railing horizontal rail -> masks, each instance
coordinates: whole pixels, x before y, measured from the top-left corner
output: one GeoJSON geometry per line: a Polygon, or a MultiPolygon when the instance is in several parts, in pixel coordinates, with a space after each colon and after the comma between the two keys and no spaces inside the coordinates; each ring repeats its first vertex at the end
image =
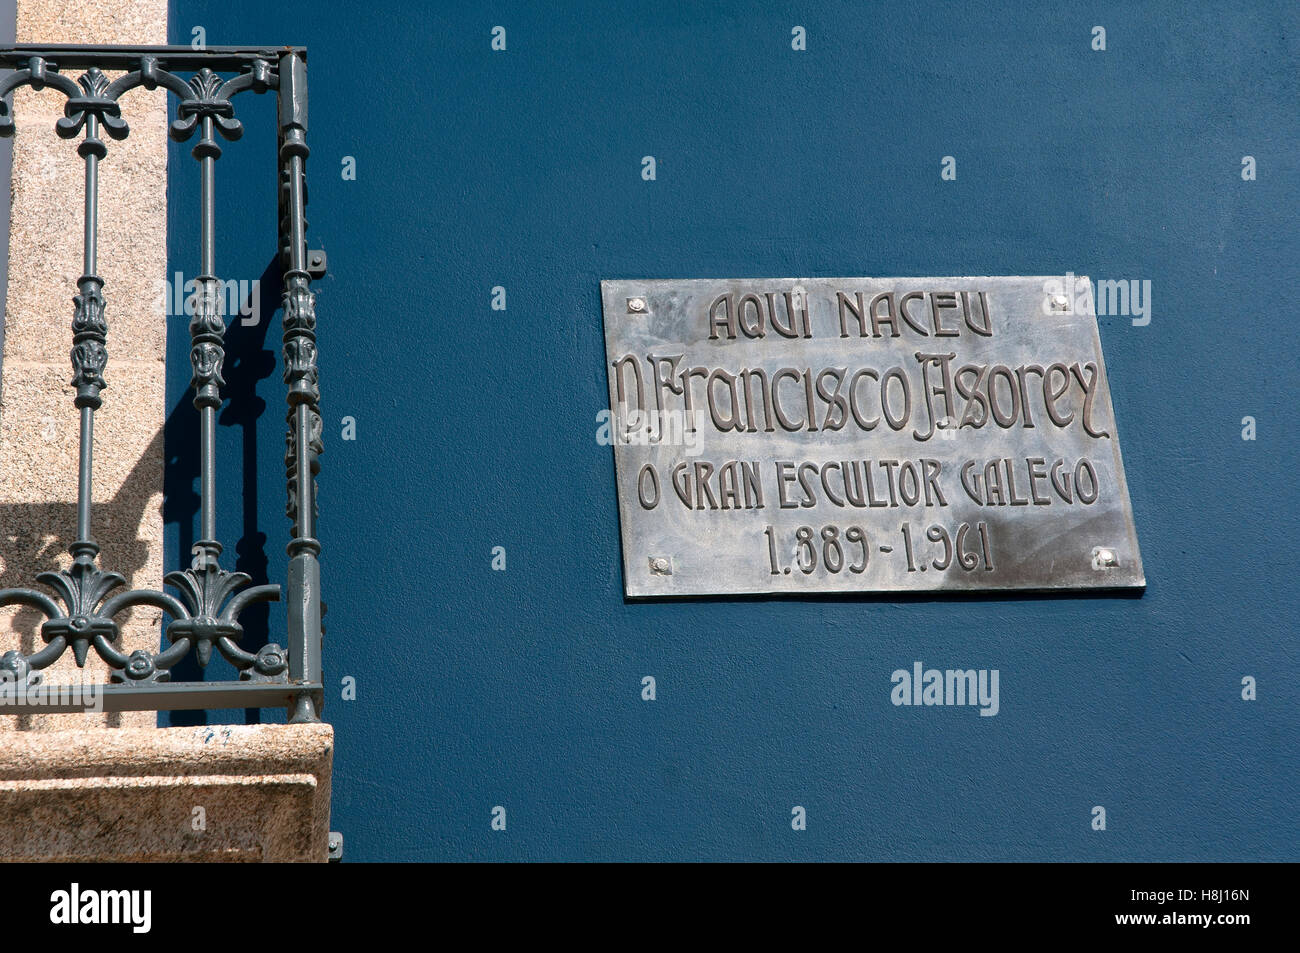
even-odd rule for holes
{"type": "Polygon", "coordinates": [[[290,54],[306,60],[306,48],[294,46],[272,47],[212,46],[199,50],[187,46],[105,46],[19,44],[0,49],[0,68],[23,68],[31,56],[41,56],[63,70],[98,68],[105,70],[135,69],[143,56],[155,57],[161,67],[183,71],[207,68],[216,71],[236,71],[258,58],[273,63],[283,55],[290,54]]]}
{"type": "Polygon", "coordinates": [[[166,682],[137,685],[123,684],[100,684],[78,696],[69,692],[68,688],[84,688],[79,685],[45,685],[24,690],[25,701],[0,705],[0,715],[33,715],[86,712],[205,710],[247,708],[284,708],[294,710],[300,697],[309,698],[318,709],[323,702],[323,688],[321,684],[212,682],[166,682]]]}

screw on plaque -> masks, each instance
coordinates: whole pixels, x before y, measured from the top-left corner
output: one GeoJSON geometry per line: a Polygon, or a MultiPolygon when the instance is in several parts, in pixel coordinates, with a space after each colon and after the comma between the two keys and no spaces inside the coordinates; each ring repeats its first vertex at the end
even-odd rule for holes
{"type": "Polygon", "coordinates": [[[322,250],[310,250],[307,254],[307,273],[312,280],[317,280],[325,276],[327,272],[327,258],[326,253],[322,250]]]}
{"type": "Polygon", "coordinates": [[[343,858],[343,837],[341,833],[337,832],[330,832],[328,836],[328,862],[333,863],[341,862],[343,858]]]}
{"type": "Polygon", "coordinates": [[[1062,294],[1055,294],[1050,296],[1050,306],[1052,311],[1065,312],[1069,310],[1069,305],[1068,298],[1062,294]]]}
{"type": "Polygon", "coordinates": [[[1119,567],[1119,562],[1118,557],[1114,549],[1105,547],[1095,547],[1092,551],[1092,568],[1095,570],[1103,570],[1119,567]]]}
{"type": "Polygon", "coordinates": [[[626,305],[628,313],[635,314],[642,314],[648,312],[648,306],[645,297],[632,297],[627,299],[626,305]]]}
{"type": "Polygon", "coordinates": [[[660,556],[653,556],[649,558],[649,565],[651,573],[655,575],[668,576],[673,574],[672,562],[670,557],[660,556]]]}

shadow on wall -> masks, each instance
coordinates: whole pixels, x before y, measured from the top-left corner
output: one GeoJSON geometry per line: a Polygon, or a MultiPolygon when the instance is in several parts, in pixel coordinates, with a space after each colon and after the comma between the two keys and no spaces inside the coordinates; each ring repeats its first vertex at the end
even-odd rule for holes
{"type": "MultiPolygon", "coordinates": [[[[178,525],[179,544],[175,552],[166,552],[165,572],[186,568],[194,541],[200,501],[197,490],[199,470],[198,413],[193,406],[194,389],[188,388],[111,500],[92,505],[92,528],[100,545],[99,566],[130,579],[148,565],[150,541],[139,537],[127,539],[141,525],[156,487],[159,462],[163,470],[163,526],[178,525]]],[[[223,395],[228,399],[218,414],[218,426],[239,430],[242,458],[241,494],[218,491],[218,513],[242,510],[241,534],[234,544],[234,564],[228,539],[222,567],[250,575],[253,585],[268,583],[267,534],[258,527],[258,424],[268,405],[256,392],[258,382],[273,375],[277,363],[275,353],[266,348],[267,329],[279,308],[282,279],[273,259],[257,286],[259,310],[249,312],[268,317],[251,326],[232,319],[227,330],[223,395]]],[[[0,588],[46,589],[35,581],[38,573],[57,570],[71,562],[66,552],[76,533],[76,503],[62,502],[0,504],[0,588]]],[[[29,655],[45,645],[39,634],[44,615],[24,606],[13,613],[7,630],[0,633],[0,652],[17,649],[29,655]]],[[[250,605],[239,617],[245,632],[240,647],[255,653],[269,638],[270,605],[263,603],[250,605]]],[[[158,646],[166,616],[151,607],[131,607],[116,618],[123,627],[149,617],[159,627],[158,646]]],[[[204,675],[192,653],[172,670],[172,681],[203,681],[204,675]]],[[[205,724],[205,712],[173,712],[172,725],[205,724]]],[[[107,392],[103,413],[121,412],[110,405],[107,392]]],[[[162,580],[142,581],[141,586],[154,587],[162,580]]],[[[112,386],[112,358],[105,375],[112,386]]],[[[283,485],[277,485],[272,492],[283,493],[283,485]]],[[[69,399],[68,414],[76,414],[69,399]]]]}
{"type": "MultiPolygon", "coordinates": [[[[223,369],[225,403],[218,414],[218,426],[239,429],[241,444],[241,483],[238,502],[231,488],[218,488],[218,514],[240,508],[242,519],[239,538],[234,542],[234,562],[232,567],[230,540],[223,540],[222,567],[247,574],[255,585],[268,583],[267,535],[258,524],[258,479],[259,421],[267,411],[267,402],[256,393],[258,382],[270,378],[277,368],[276,354],[266,347],[267,331],[280,306],[283,281],[276,257],[272,257],[255,287],[258,298],[256,310],[247,302],[241,312],[265,316],[254,325],[244,325],[237,314],[229,320],[225,341],[226,354],[223,369]]],[[[179,527],[179,543],[171,558],[183,568],[194,543],[200,500],[196,491],[199,469],[198,416],[192,405],[194,391],[189,387],[178,405],[172,409],[164,428],[167,457],[164,472],[163,524],[179,527]]],[[[270,603],[253,603],[238,618],[245,631],[240,647],[253,653],[269,641],[270,603]]],[[[202,681],[203,672],[192,652],[171,671],[173,681],[202,681]]],[[[177,711],[169,716],[173,726],[206,724],[206,714],[201,711],[177,711]]],[[[260,713],[251,708],[245,715],[250,722],[258,721],[260,713]]],[[[284,485],[273,487],[270,492],[284,494],[284,485]]]]}

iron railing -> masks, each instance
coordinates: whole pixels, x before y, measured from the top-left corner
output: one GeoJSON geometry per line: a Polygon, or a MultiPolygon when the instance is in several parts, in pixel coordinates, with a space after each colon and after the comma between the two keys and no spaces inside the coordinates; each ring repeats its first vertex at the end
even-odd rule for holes
{"type": "MultiPolygon", "coordinates": [[[[315,483],[321,446],[313,280],[324,255],[308,251],[305,238],[307,93],[305,48],[81,47],[17,46],[0,51],[0,110],[0,136],[14,135],[10,94],[21,86],[57,90],[68,98],[55,130],[62,139],[81,138],[77,150],[85,164],[83,269],[74,299],[71,355],[80,421],[80,456],[76,538],[68,548],[72,567],[36,576],[53,594],[26,588],[0,590],[0,605],[25,605],[45,614],[39,633],[45,646],[30,654],[10,650],[0,655],[0,675],[12,686],[40,682],[40,673],[70,650],[83,668],[91,648],[111,669],[110,682],[99,690],[106,711],[286,707],[291,722],[318,721],[321,707],[321,620],[315,483]],[[137,87],[168,90],[180,100],[168,134],[178,142],[199,134],[191,155],[200,163],[200,234],[196,302],[190,322],[192,382],[199,417],[200,529],[189,568],[168,573],[163,581],[178,594],[154,590],[119,591],[125,578],[100,567],[91,516],[94,418],[101,401],[108,342],[102,279],[97,274],[98,164],[109,148],[99,135],[122,141],[130,131],[119,106],[120,96],[137,87]],[[241,648],[240,612],[251,604],[280,599],[281,585],[251,585],[249,575],[220,568],[221,544],[216,537],[215,425],[222,398],[225,323],[215,263],[215,164],[222,151],[216,135],[233,142],[243,133],[231,99],[247,91],[277,95],[280,257],[283,269],[283,352],[288,411],[286,466],[291,537],[283,592],[287,601],[285,647],[269,643],[253,653],[241,648]],[[164,627],[166,646],[155,652],[119,650],[118,613],[136,604],[159,608],[172,619],[164,627]],[[241,673],[237,681],[171,682],[170,671],[193,652],[200,666],[207,666],[214,648],[241,673]],[[111,82],[105,71],[123,73],[111,82]]],[[[48,685],[50,698],[0,706],[0,715],[82,710],[81,701],[61,703],[48,685]]]]}

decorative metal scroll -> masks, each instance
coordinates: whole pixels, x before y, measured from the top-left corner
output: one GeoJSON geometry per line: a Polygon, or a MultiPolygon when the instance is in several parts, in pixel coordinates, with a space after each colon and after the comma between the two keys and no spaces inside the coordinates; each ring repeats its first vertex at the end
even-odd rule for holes
{"type": "MultiPolygon", "coordinates": [[[[130,70],[112,81],[94,64],[74,81],[59,72],[59,63],[94,61],[95,48],[18,49],[0,53],[12,71],[0,80],[0,136],[15,134],[10,95],[19,87],[57,90],[68,98],[55,132],[63,139],[81,138],[76,150],[85,162],[84,264],[74,301],[71,359],[80,421],[80,460],[76,539],[69,547],[72,567],[36,577],[56,595],[28,588],[0,590],[0,605],[28,605],[47,616],[39,631],[45,645],[31,655],[9,650],[0,655],[0,678],[28,680],[71,650],[79,667],[84,667],[91,648],[111,668],[111,682],[139,686],[169,682],[171,670],[193,651],[200,666],[207,667],[214,649],[240,672],[241,683],[280,683],[318,687],[320,650],[319,544],[314,537],[315,483],[321,447],[314,308],[305,244],[306,77],[303,51],[214,50],[211,61],[227,78],[202,63],[204,54],[186,49],[142,49],[132,63],[123,48],[101,48],[106,68],[130,70]],[[125,578],[100,566],[91,524],[93,424],[106,383],[108,332],[102,279],[97,274],[98,164],[109,152],[101,133],[120,141],[130,133],[118,100],[135,87],[168,90],[180,100],[168,135],[180,143],[199,135],[191,153],[200,165],[200,269],[190,330],[193,402],[200,419],[200,530],[190,567],[166,574],[163,581],[178,593],[145,589],[120,591],[125,578]],[[269,643],[254,653],[241,648],[240,612],[251,604],[280,599],[280,585],[252,585],[249,575],[220,568],[221,544],[216,538],[215,425],[222,399],[225,325],[215,264],[215,162],[223,154],[219,140],[237,141],[244,132],[231,99],[248,90],[258,94],[277,90],[279,104],[280,228],[285,277],[283,330],[289,430],[286,464],[293,538],[290,544],[288,649],[269,643]],[[167,645],[157,652],[120,650],[118,615],[130,606],[161,608],[171,619],[164,629],[167,645]],[[193,73],[186,79],[166,67],[175,63],[193,73]]],[[[319,693],[292,695],[292,721],[317,720],[319,693]]],[[[156,707],[190,707],[178,692],[160,692],[156,707]]],[[[231,693],[232,704],[258,706],[258,701],[240,701],[231,693]]]]}

